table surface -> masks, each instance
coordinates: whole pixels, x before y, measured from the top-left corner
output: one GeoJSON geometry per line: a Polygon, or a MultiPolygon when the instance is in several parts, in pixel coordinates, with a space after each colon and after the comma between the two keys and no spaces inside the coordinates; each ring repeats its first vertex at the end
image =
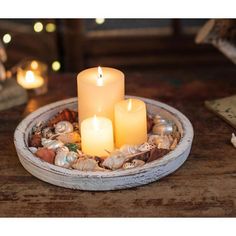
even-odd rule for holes
{"type": "Polygon", "coordinates": [[[102,192],[93,192],[73,190],[57,187],[39,180],[32,176],[23,168],[18,159],[13,142],[14,131],[19,122],[27,115],[42,106],[52,102],[76,96],[76,74],[60,74],[49,76],[49,92],[45,95],[30,98],[27,104],[0,112],[0,198],[0,216],[53,216],[58,217],[65,216],[91,216],[95,217],[126,216],[140,217],[145,216],[236,216],[236,150],[230,142],[231,133],[236,131],[226,123],[205,108],[204,103],[205,99],[215,99],[236,94],[236,66],[230,64],[226,66],[198,66],[166,69],[162,68],[124,71],[126,75],[126,94],[147,97],[164,102],[178,109],[186,115],[193,124],[195,135],[191,152],[189,157],[182,167],[170,175],[156,182],[141,187],[125,190],[102,192]]]}

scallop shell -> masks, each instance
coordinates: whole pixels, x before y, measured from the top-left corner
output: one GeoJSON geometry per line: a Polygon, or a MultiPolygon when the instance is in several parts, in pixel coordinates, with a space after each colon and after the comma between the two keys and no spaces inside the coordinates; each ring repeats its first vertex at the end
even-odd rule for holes
{"type": "Polygon", "coordinates": [[[56,154],[55,161],[54,160],[55,165],[67,168],[71,167],[72,164],[77,160],[78,156],[78,154],[74,152],[62,151],[61,151],[56,154]]]}
{"type": "Polygon", "coordinates": [[[83,171],[91,171],[104,170],[103,168],[99,167],[97,162],[96,161],[96,160],[89,158],[80,158],[71,166],[75,169],[83,171]]]}
{"type": "Polygon", "coordinates": [[[73,128],[74,129],[72,124],[68,121],[62,121],[58,122],[55,126],[55,133],[58,134],[64,134],[73,132],[73,128]]]}
{"type": "Polygon", "coordinates": [[[129,169],[141,166],[145,164],[145,162],[141,160],[135,159],[131,162],[127,162],[124,164],[123,164],[122,168],[125,169],[129,169]]]}
{"type": "Polygon", "coordinates": [[[236,137],[234,133],[232,133],[231,143],[232,143],[235,148],[236,148],[236,137]]]}
{"type": "Polygon", "coordinates": [[[47,148],[50,149],[56,149],[64,146],[64,143],[59,140],[54,140],[43,138],[41,140],[42,145],[47,148]]]}

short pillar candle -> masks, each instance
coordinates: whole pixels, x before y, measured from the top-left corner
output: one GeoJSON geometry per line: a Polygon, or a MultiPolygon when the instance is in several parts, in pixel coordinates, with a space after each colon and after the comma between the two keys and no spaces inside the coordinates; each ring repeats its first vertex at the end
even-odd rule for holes
{"type": "Polygon", "coordinates": [[[140,100],[136,99],[127,99],[129,100],[124,100],[115,104],[115,139],[116,147],[119,148],[124,144],[135,145],[141,144],[147,141],[147,125],[146,110],[146,106],[144,102],[140,100]]]}
{"type": "Polygon", "coordinates": [[[105,67],[98,67],[94,68],[87,69],[79,73],[77,77],[78,93],[78,106],[79,120],[80,124],[85,119],[91,117],[95,115],[105,117],[109,119],[113,122],[114,120],[114,107],[115,103],[124,99],[124,74],[120,71],[116,69],[105,67]]]}
{"type": "Polygon", "coordinates": [[[81,139],[82,151],[86,154],[93,156],[105,157],[108,156],[109,152],[112,152],[114,148],[113,130],[112,121],[104,117],[99,117],[93,116],[95,117],[88,118],[82,121],[81,126],[81,139]]]}

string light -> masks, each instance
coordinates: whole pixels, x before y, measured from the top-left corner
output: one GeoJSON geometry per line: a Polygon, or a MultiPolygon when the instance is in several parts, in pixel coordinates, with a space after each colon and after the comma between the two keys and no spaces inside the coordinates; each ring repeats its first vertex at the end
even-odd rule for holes
{"type": "Polygon", "coordinates": [[[54,61],[52,64],[52,70],[55,71],[59,71],[61,67],[61,65],[59,61],[54,61]]]}
{"type": "Polygon", "coordinates": [[[6,34],[4,34],[3,38],[3,42],[6,44],[10,43],[11,39],[11,35],[8,33],[6,34]]]}
{"type": "Polygon", "coordinates": [[[96,18],[95,21],[97,24],[103,24],[105,21],[105,19],[103,18],[96,18]]]}
{"type": "Polygon", "coordinates": [[[36,22],[34,25],[34,31],[37,32],[37,33],[42,31],[43,29],[43,24],[40,22],[36,22]]]}
{"type": "Polygon", "coordinates": [[[48,23],[46,26],[46,31],[50,33],[54,32],[56,29],[56,25],[53,23],[48,23]]]}

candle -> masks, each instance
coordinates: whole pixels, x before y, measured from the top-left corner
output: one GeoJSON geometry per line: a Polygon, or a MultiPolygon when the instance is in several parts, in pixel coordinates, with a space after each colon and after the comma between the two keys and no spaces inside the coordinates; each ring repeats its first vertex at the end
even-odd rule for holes
{"type": "Polygon", "coordinates": [[[84,119],[96,115],[105,117],[109,119],[113,122],[114,118],[114,107],[115,103],[124,99],[124,74],[120,71],[112,68],[102,67],[104,68],[99,67],[85,70],[78,74],[77,78],[78,92],[78,108],[80,125],[84,119]]]}
{"type": "Polygon", "coordinates": [[[115,106],[115,137],[116,147],[120,148],[122,145],[127,144],[132,145],[141,144],[147,141],[147,131],[146,110],[146,106],[144,102],[140,100],[136,99],[127,99],[129,100],[125,100],[118,102],[115,106]]]}
{"type": "Polygon", "coordinates": [[[81,124],[81,141],[82,151],[86,154],[94,156],[104,157],[108,156],[109,152],[113,151],[114,147],[113,131],[112,122],[107,118],[94,116],[94,117],[83,120],[81,124]]]}
{"type": "Polygon", "coordinates": [[[24,72],[26,73],[18,73],[17,76],[17,80],[18,84],[20,84],[23,88],[28,89],[33,89],[41,87],[44,83],[44,79],[40,76],[35,74],[33,71],[29,70],[28,70],[24,72]]]}

